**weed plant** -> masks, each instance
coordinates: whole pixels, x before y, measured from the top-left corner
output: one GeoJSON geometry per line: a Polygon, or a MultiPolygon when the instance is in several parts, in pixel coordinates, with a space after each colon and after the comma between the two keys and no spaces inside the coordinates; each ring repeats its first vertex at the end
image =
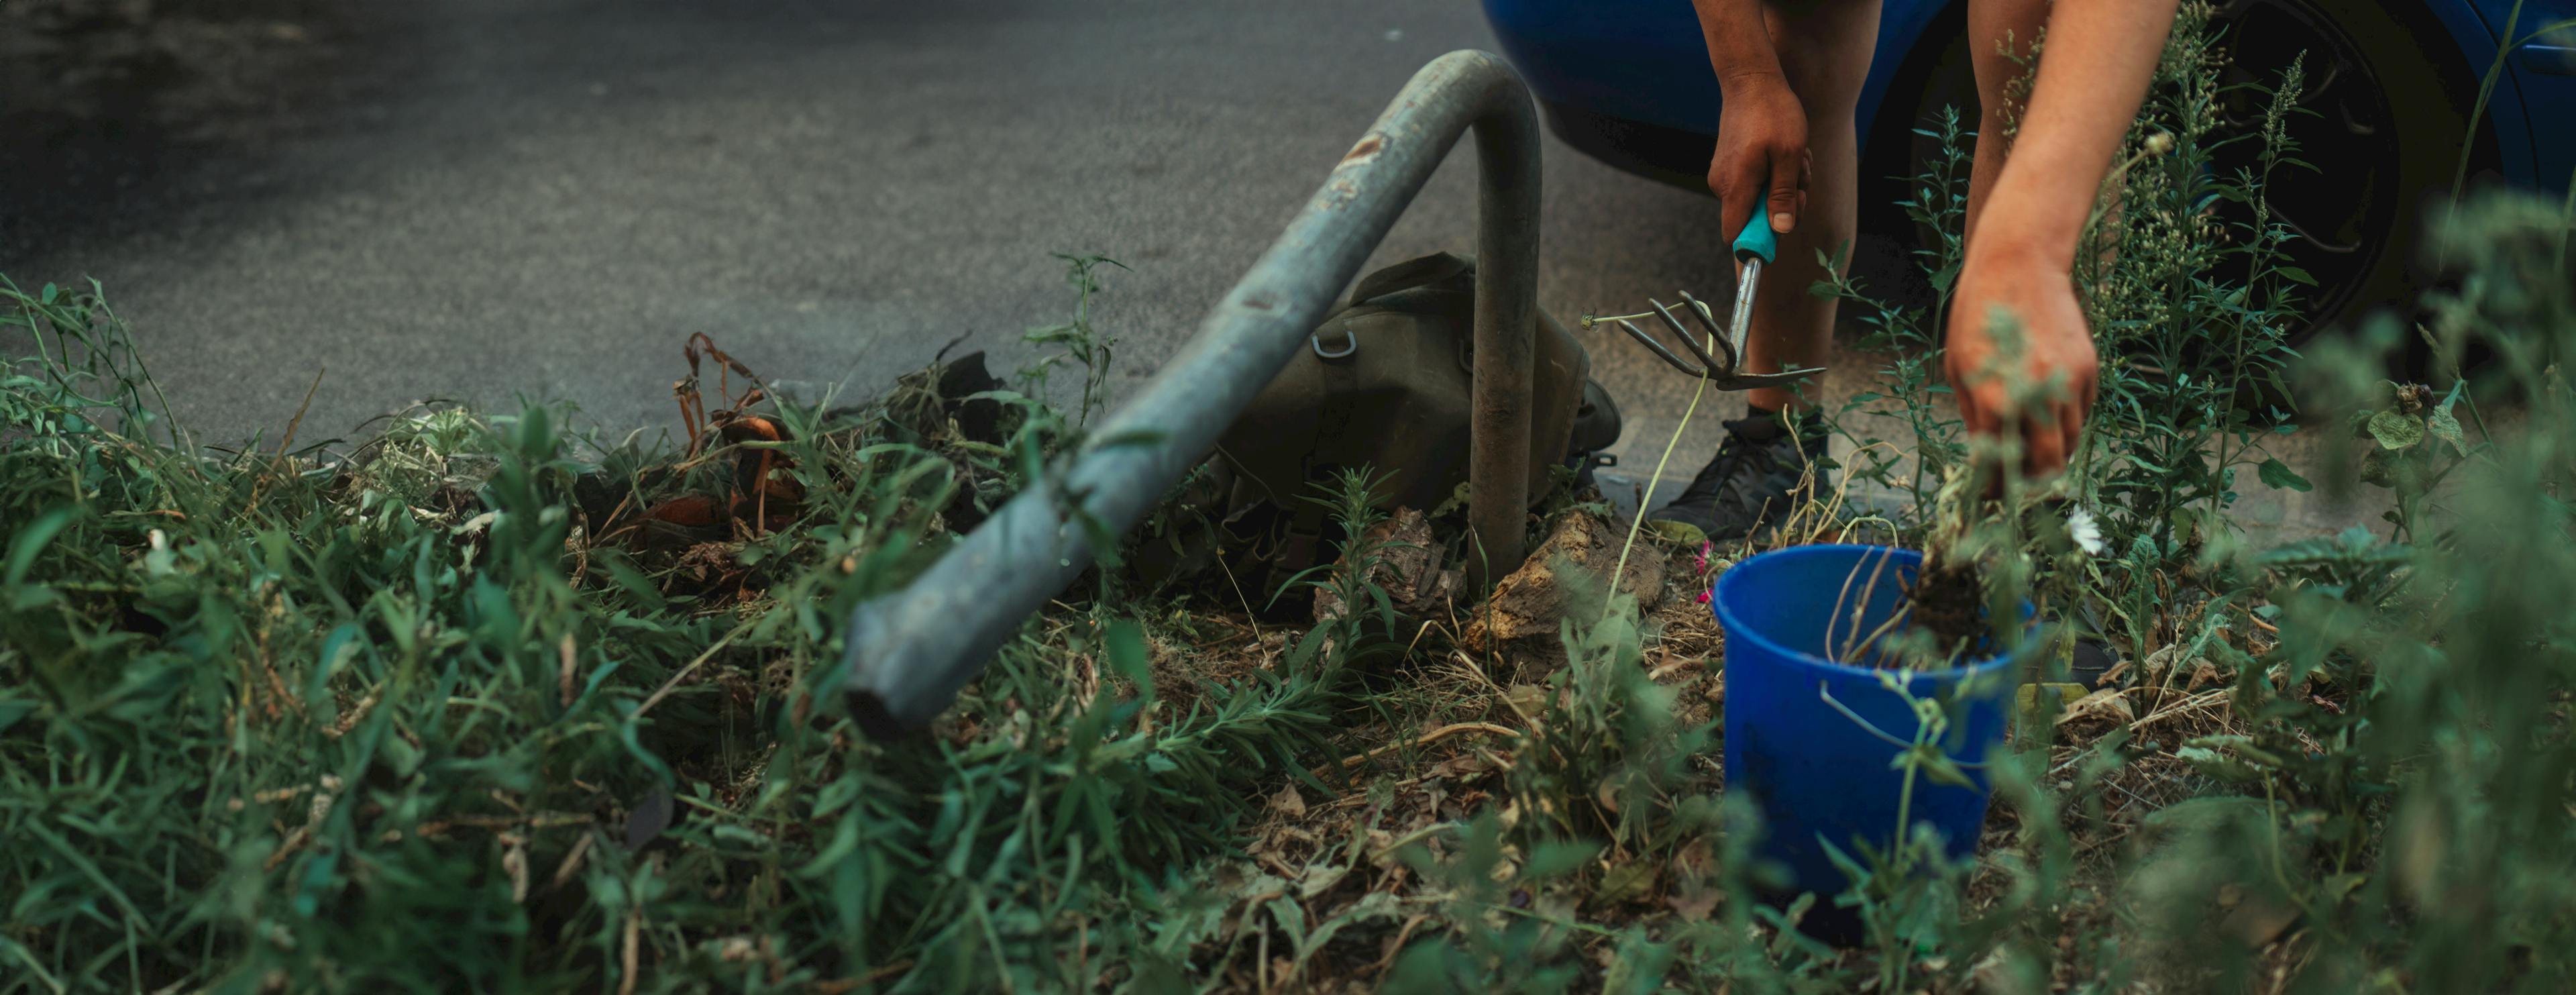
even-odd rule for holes
{"type": "MultiPolygon", "coordinates": [[[[1411,629],[1374,580],[1389,550],[1362,471],[1319,490],[1346,537],[1337,563],[1290,586],[1342,607],[1308,625],[1256,620],[1222,581],[1144,591],[1105,569],[1020,629],[933,729],[880,743],[842,714],[831,665],[851,606],[903,585],[1010,494],[1046,488],[1106,382],[1095,261],[1072,257],[1076,318],[1039,334],[1087,372],[1081,412],[1050,409],[1040,378],[947,399],[926,375],[855,409],[768,400],[782,438],[695,453],[573,432],[566,409],[412,410],[347,452],[292,438],[214,452],[177,425],[100,291],[0,286],[0,330],[34,344],[0,379],[0,840],[0,993],[118,991],[1609,991],[2565,991],[2576,985],[2576,745],[2568,740],[2576,569],[2576,397],[2562,366],[2576,342],[2575,199],[2478,196],[2441,217],[2424,255],[2453,276],[2419,328],[2388,319],[2294,357],[2285,343],[2302,282],[2259,219],[2263,189],[2296,162],[2295,65],[2276,78],[2260,135],[2217,134],[2214,51],[2196,9],[2176,32],[2081,280],[2106,356],[2103,409],[2063,486],[1978,500],[1967,469],[2012,455],[1958,434],[1927,348],[1896,360],[1871,407],[1912,428],[1919,445],[1866,447],[1854,467],[1913,499],[1895,521],[1984,566],[1990,618],[2030,598],[2065,632],[2098,626],[2131,664],[2085,701],[2024,711],[2012,751],[1979,760],[1999,799],[1973,862],[1923,827],[1889,826],[1889,847],[1842,846],[1850,887],[1766,904],[1760,805],[1720,780],[1722,657],[1680,552],[1660,605],[1564,575],[1568,608],[1539,683],[1497,687],[1516,661],[1467,655],[1441,621],[1411,629]],[[2267,397],[2285,380],[2349,423],[2314,474],[2326,488],[2383,487],[2389,528],[2260,549],[2228,518],[2239,472],[2304,484],[2266,451],[2267,397]],[[617,511],[721,484],[724,458],[772,452],[804,496],[785,523],[694,533],[634,529],[617,511]],[[2458,387],[2389,383],[2387,358],[2420,339],[2458,387]],[[1861,943],[1836,948],[1798,929],[1828,911],[1860,922],[1861,943]],[[2241,173],[2211,167],[2232,141],[2261,143],[2241,173]],[[2053,501],[2098,513],[2098,549],[2053,501]],[[991,405],[990,433],[963,428],[963,402],[991,405]]],[[[1953,117],[1928,129],[1947,146],[1909,207],[1939,235],[1924,259],[1939,289],[1955,270],[1965,139],[1953,117]]],[[[1891,758],[1916,784],[1957,778],[1961,761],[1934,750],[1949,704],[1920,700],[1926,732],[1891,758]]],[[[1937,347],[1942,309],[1865,314],[1890,339],[1937,347]]]]}
{"type": "Polygon", "coordinates": [[[39,347],[0,384],[0,605],[0,835],[20,843],[0,858],[0,990],[850,990],[900,981],[907,990],[1057,989],[1144,976],[1151,923],[1190,864],[1231,846],[1255,782],[1314,762],[1342,657],[1363,650],[1364,635],[1316,630],[1273,665],[1177,685],[1150,672],[1174,652],[1128,604],[1092,602],[1031,621],[932,735],[879,745],[841,719],[831,681],[841,619],[857,600],[902,584],[952,540],[942,518],[986,497],[958,491],[975,479],[1017,490],[1072,433],[1050,410],[1011,391],[1013,438],[998,446],[909,431],[904,397],[838,414],[787,404],[777,411],[806,501],[792,527],[701,542],[677,557],[601,535],[575,493],[602,474],[670,491],[702,475],[659,473],[671,456],[570,434],[564,411],[536,405],[490,420],[452,409],[410,415],[345,460],[301,458],[258,447],[223,456],[188,445],[99,293],[5,289],[0,308],[39,347]]]}

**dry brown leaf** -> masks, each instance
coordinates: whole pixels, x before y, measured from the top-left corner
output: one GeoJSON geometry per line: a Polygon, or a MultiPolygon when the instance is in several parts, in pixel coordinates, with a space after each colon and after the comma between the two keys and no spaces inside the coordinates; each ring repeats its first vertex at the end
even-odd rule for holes
{"type": "Polygon", "coordinates": [[[1352,865],[1340,860],[1327,858],[1308,865],[1301,877],[1298,889],[1301,899],[1312,899],[1329,891],[1349,874],[1352,865]]]}
{"type": "Polygon", "coordinates": [[[2092,692],[2066,706],[2056,718],[2055,724],[2062,726],[2078,720],[2108,718],[2124,723],[2136,720],[2135,711],[2121,688],[2104,688],[2092,692]]]}
{"type": "Polygon", "coordinates": [[[551,887],[561,888],[578,872],[581,862],[594,839],[594,835],[586,833],[577,839],[551,879],[551,887]]]}
{"type": "Polygon", "coordinates": [[[513,904],[524,904],[529,889],[529,859],[524,839],[514,834],[503,834],[501,838],[507,844],[502,863],[510,881],[513,904]]]}
{"type": "MultiPolygon", "coordinates": [[[[1440,554],[1444,548],[1433,534],[1427,516],[1416,510],[1400,506],[1387,520],[1369,529],[1366,536],[1382,544],[1367,579],[1385,591],[1392,607],[1404,617],[1417,620],[1447,617],[1464,578],[1462,572],[1442,569],[1440,554]]],[[[1319,623],[1341,616],[1347,609],[1332,586],[1317,586],[1314,596],[1312,617],[1319,623]]]]}
{"type": "Polygon", "coordinates": [[[1605,904],[1623,904],[1642,899],[1652,892],[1659,876],[1657,867],[1645,860],[1611,866],[1605,873],[1594,897],[1605,904]]]}
{"type": "Polygon", "coordinates": [[[1428,777],[1462,779],[1488,771],[1491,766],[1485,759],[1475,754],[1470,753],[1457,755],[1440,762],[1430,770],[1428,777]]]}
{"type": "Polygon", "coordinates": [[[2222,928],[2250,947],[2258,948],[2269,944],[2296,922],[2301,914],[2295,906],[2264,896],[2257,896],[2234,907],[2223,920],[2222,928]]]}

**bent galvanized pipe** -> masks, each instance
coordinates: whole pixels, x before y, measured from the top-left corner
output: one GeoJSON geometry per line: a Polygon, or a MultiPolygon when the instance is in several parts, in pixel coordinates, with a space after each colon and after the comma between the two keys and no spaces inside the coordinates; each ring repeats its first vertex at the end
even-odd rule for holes
{"type": "Polygon", "coordinates": [[[1518,75],[1497,55],[1464,50],[1443,56],[1418,71],[1270,248],[1203,320],[1196,335],[1060,469],[1061,486],[1032,486],[1007,503],[905,589],[858,605],[845,632],[844,686],[859,724],[873,737],[919,728],[937,715],[1029,617],[1091,564],[1094,552],[1060,496],[1114,532],[1123,533],[1210,451],[1219,435],[1291,358],[1462,134],[1473,128],[1480,170],[1470,462],[1471,562],[1486,581],[1519,563],[1527,503],[1541,144],[1531,100],[1518,75]]]}

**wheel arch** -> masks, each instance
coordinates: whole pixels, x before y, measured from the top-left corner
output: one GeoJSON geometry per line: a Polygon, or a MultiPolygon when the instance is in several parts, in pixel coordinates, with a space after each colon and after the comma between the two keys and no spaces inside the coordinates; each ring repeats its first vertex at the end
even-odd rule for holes
{"type": "MultiPolygon", "coordinates": [[[[1902,43],[1902,55],[1875,60],[1859,108],[1861,154],[1865,164],[1879,138],[1908,135],[1915,126],[1909,101],[1887,99],[1890,95],[1913,93],[1928,83],[1949,40],[1965,28],[1966,0],[1890,1],[1883,7],[1880,52],[1889,52],[1891,43],[1902,43]]],[[[2444,75],[2473,96],[2499,52],[2496,30],[2469,0],[2387,0],[2393,15],[2403,18],[2412,10],[2431,20],[2451,44],[2426,49],[2444,75]]],[[[2522,95],[2509,68],[2501,72],[2471,140],[2482,146],[2472,157],[2518,183],[2530,183],[2536,176],[2535,154],[2522,95]]]]}

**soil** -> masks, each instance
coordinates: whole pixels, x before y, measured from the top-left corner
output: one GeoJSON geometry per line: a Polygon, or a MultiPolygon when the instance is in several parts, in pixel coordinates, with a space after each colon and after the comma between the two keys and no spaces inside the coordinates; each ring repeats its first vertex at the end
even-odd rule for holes
{"type": "MultiPolygon", "coordinates": [[[[1983,587],[1979,573],[1974,564],[1942,564],[1925,569],[1909,593],[1916,627],[1933,633],[1943,656],[1955,656],[1976,642],[1982,634],[1983,587]]],[[[1881,654],[1877,659],[1883,664],[1895,664],[1896,657],[1881,654]]]]}
{"type": "MultiPolygon", "coordinates": [[[[1597,611],[1601,592],[1583,590],[1584,577],[1606,577],[1618,562],[1624,538],[1599,517],[1579,512],[1566,515],[1555,524],[1550,537],[1528,557],[1523,566],[1499,582],[1484,607],[1461,631],[1459,644],[1476,654],[1502,653],[1519,664],[1505,683],[1535,683],[1565,659],[1560,626],[1571,608],[1588,604],[1597,611]],[[1572,568],[1574,577],[1561,576],[1560,568],[1572,568]]],[[[1640,608],[1651,611],[1666,592],[1665,566],[1661,552],[1649,547],[1644,554],[1631,556],[1623,567],[1618,587],[1638,600],[1640,608]]]]}

